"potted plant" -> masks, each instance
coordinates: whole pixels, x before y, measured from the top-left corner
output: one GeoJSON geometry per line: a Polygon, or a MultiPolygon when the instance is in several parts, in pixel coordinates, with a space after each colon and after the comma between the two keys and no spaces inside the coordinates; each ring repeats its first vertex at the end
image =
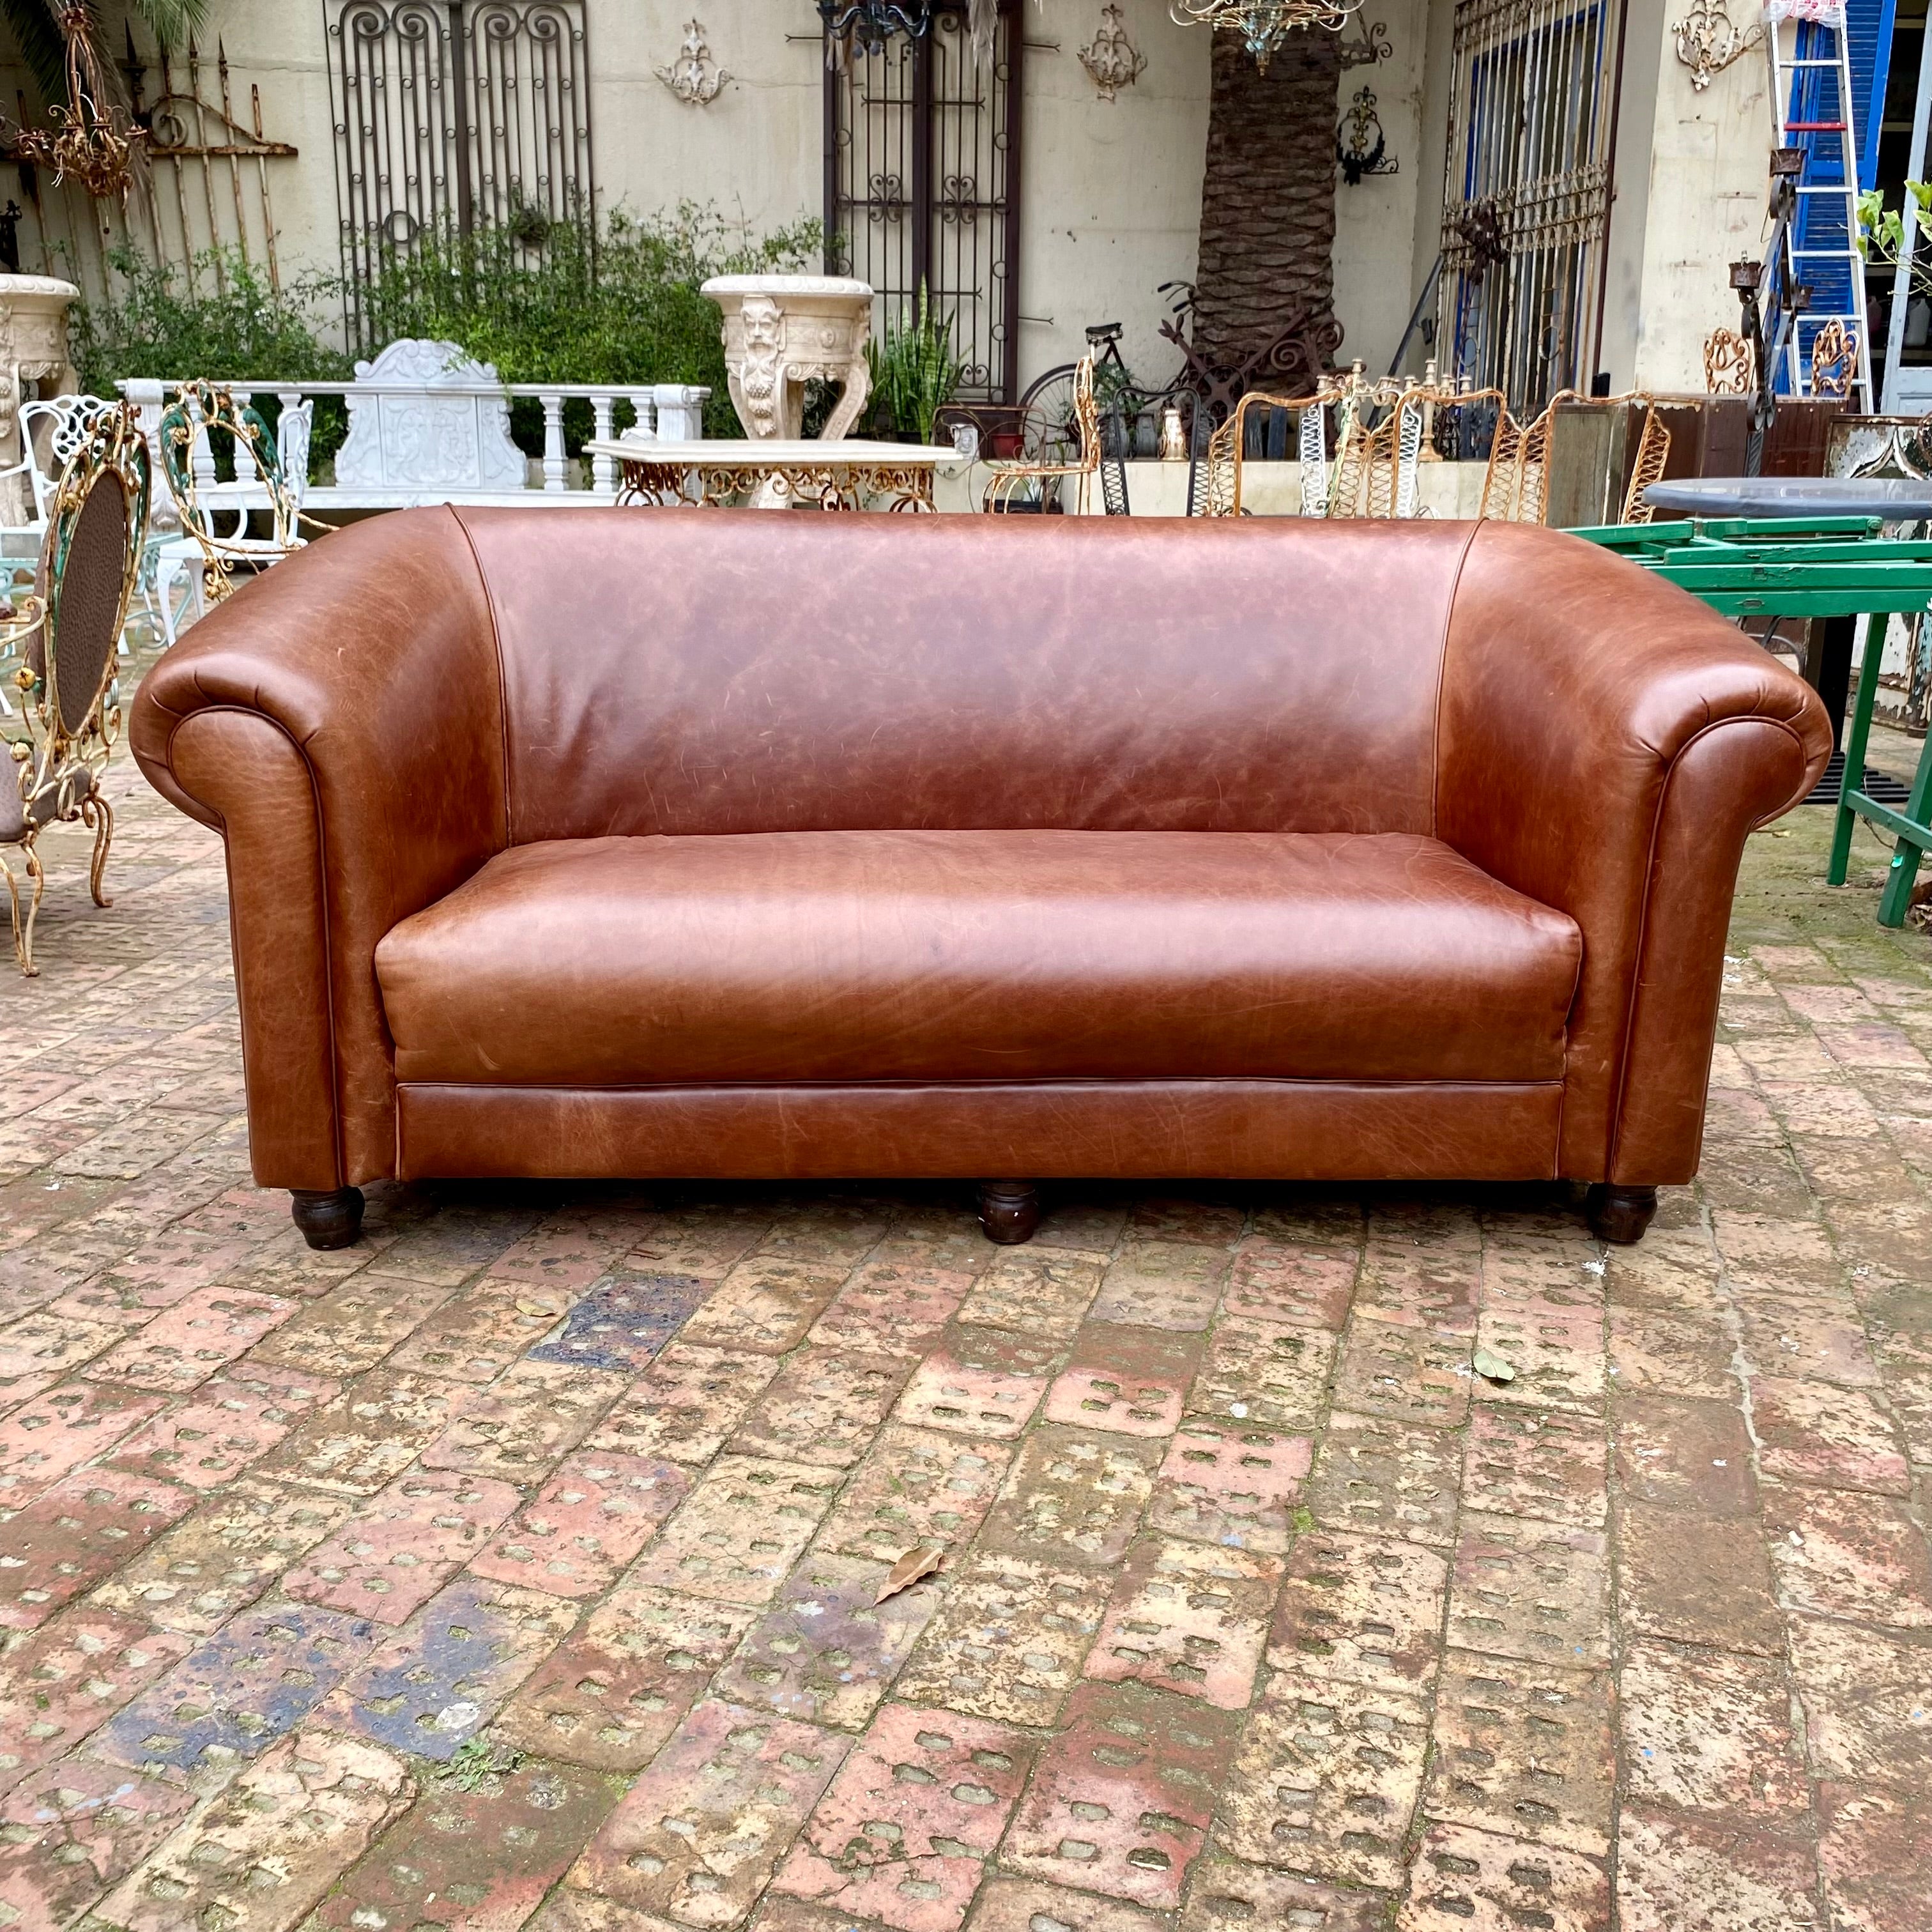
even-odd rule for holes
{"type": "Polygon", "coordinates": [[[964,366],[953,350],[952,319],[937,317],[932,310],[927,288],[922,282],[915,313],[888,328],[883,343],[868,341],[866,350],[873,392],[872,418],[876,432],[892,434],[899,440],[928,444],[934,440],[936,417],[957,389],[964,366]]]}

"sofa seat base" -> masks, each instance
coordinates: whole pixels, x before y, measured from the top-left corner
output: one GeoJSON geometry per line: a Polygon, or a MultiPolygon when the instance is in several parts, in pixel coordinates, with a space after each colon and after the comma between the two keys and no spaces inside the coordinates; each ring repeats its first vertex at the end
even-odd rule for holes
{"type": "Polygon", "coordinates": [[[399,1084],[398,1178],[758,1179],[1070,1178],[1528,1180],[1557,1178],[1561,1082],[1415,1082],[1158,1081],[849,1084],[578,1088],[422,1083],[399,1084]]]}
{"type": "Polygon", "coordinates": [[[1410,834],[923,830],[590,838],[513,847],[382,938],[374,956],[399,1082],[596,1088],[818,1082],[1211,1079],[1532,1081],[1562,1078],[1582,944],[1574,921],[1492,879],[1444,843],[1410,834]]]}

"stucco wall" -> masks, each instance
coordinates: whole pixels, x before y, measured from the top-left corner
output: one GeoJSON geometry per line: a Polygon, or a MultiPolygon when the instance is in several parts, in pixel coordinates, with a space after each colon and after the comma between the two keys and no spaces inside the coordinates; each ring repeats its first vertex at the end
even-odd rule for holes
{"type": "MultiPolygon", "coordinates": [[[[1766,238],[1771,120],[1767,60],[1761,51],[1747,55],[1714,76],[1706,92],[1696,92],[1666,31],[1655,41],[1654,110],[1646,147],[1648,161],[1640,266],[1633,284],[1627,270],[1614,290],[1624,340],[1634,340],[1630,376],[1636,387],[1662,392],[1703,389],[1702,344],[1714,327],[1737,327],[1739,308],[1727,284],[1731,260],[1760,255],[1766,238]]],[[[1621,206],[1616,216],[1625,245],[1634,223],[1621,206]]],[[[1627,105],[1635,98],[1637,83],[1628,83],[1627,105]]],[[[1627,74],[1635,55],[1626,54],[1627,74]]]]}
{"type": "Polygon", "coordinates": [[[1100,24],[1101,0],[1046,0],[1028,18],[1022,254],[1020,380],[1082,353],[1088,323],[1118,320],[1124,326],[1122,355],[1142,382],[1166,382],[1180,366],[1178,352],[1158,335],[1167,312],[1160,284],[1194,276],[1208,112],[1209,35],[1173,24],[1163,0],[1119,0],[1127,34],[1148,62],[1136,84],[1105,102],[1077,57],[1100,24]]]}
{"type": "MultiPolygon", "coordinates": [[[[1386,61],[1344,70],[1339,92],[1338,122],[1359,87],[1372,89],[1388,151],[1399,171],[1350,184],[1336,173],[1336,310],[1346,332],[1340,357],[1345,363],[1360,358],[1372,375],[1387,371],[1414,305],[1413,259],[1422,190],[1431,178],[1424,126],[1424,88],[1428,35],[1429,0],[1371,0],[1359,17],[1362,24],[1384,23],[1390,55],[1386,61]]],[[[1353,24],[1343,37],[1345,44],[1360,40],[1362,30],[1353,24]]],[[[1432,232],[1440,200],[1430,204],[1432,232]]]]}

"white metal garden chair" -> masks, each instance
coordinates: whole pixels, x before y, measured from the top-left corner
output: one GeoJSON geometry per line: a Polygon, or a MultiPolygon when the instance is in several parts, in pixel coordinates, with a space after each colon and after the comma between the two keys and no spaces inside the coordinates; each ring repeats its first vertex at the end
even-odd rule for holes
{"type": "MultiPolygon", "coordinates": [[[[62,476],[76,453],[92,438],[98,424],[122,407],[119,400],[79,394],[29,400],[21,406],[19,420],[23,454],[15,463],[0,470],[0,491],[8,478],[18,479],[18,493],[30,515],[27,521],[4,531],[5,556],[30,562],[38,559],[46,537],[49,515],[62,476]]],[[[171,644],[173,636],[170,610],[158,585],[159,568],[165,540],[161,532],[152,530],[145,544],[135,589],[143,608],[171,644]]],[[[128,655],[124,640],[118,655],[128,655]]]]}

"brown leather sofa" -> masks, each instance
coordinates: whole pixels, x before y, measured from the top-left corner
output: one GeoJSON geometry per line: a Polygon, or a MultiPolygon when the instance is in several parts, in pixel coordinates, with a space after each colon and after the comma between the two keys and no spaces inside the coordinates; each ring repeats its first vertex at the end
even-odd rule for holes
{"type": "Polygon", "coordinates": [[[1808,688],[1688,596],[1575,538],[1513,525],[815,516],[765,512],[421,509],[359,524],[278,566],[206,618],[145,680],[131,721],[135,753],[160,791],[226,837],[254,1166],[317,1246],[353,1240],[372,1177],[988,1177],[982,1210],[995,1238],[1025,1239],[1042,1177],[1582,1180],[1600,1234],[1637,1239],[1664,1184],[1696,1172],[1728,914],[1744,836],[1804,795],[1827,759],[1829,727],[1808,688]]]}

